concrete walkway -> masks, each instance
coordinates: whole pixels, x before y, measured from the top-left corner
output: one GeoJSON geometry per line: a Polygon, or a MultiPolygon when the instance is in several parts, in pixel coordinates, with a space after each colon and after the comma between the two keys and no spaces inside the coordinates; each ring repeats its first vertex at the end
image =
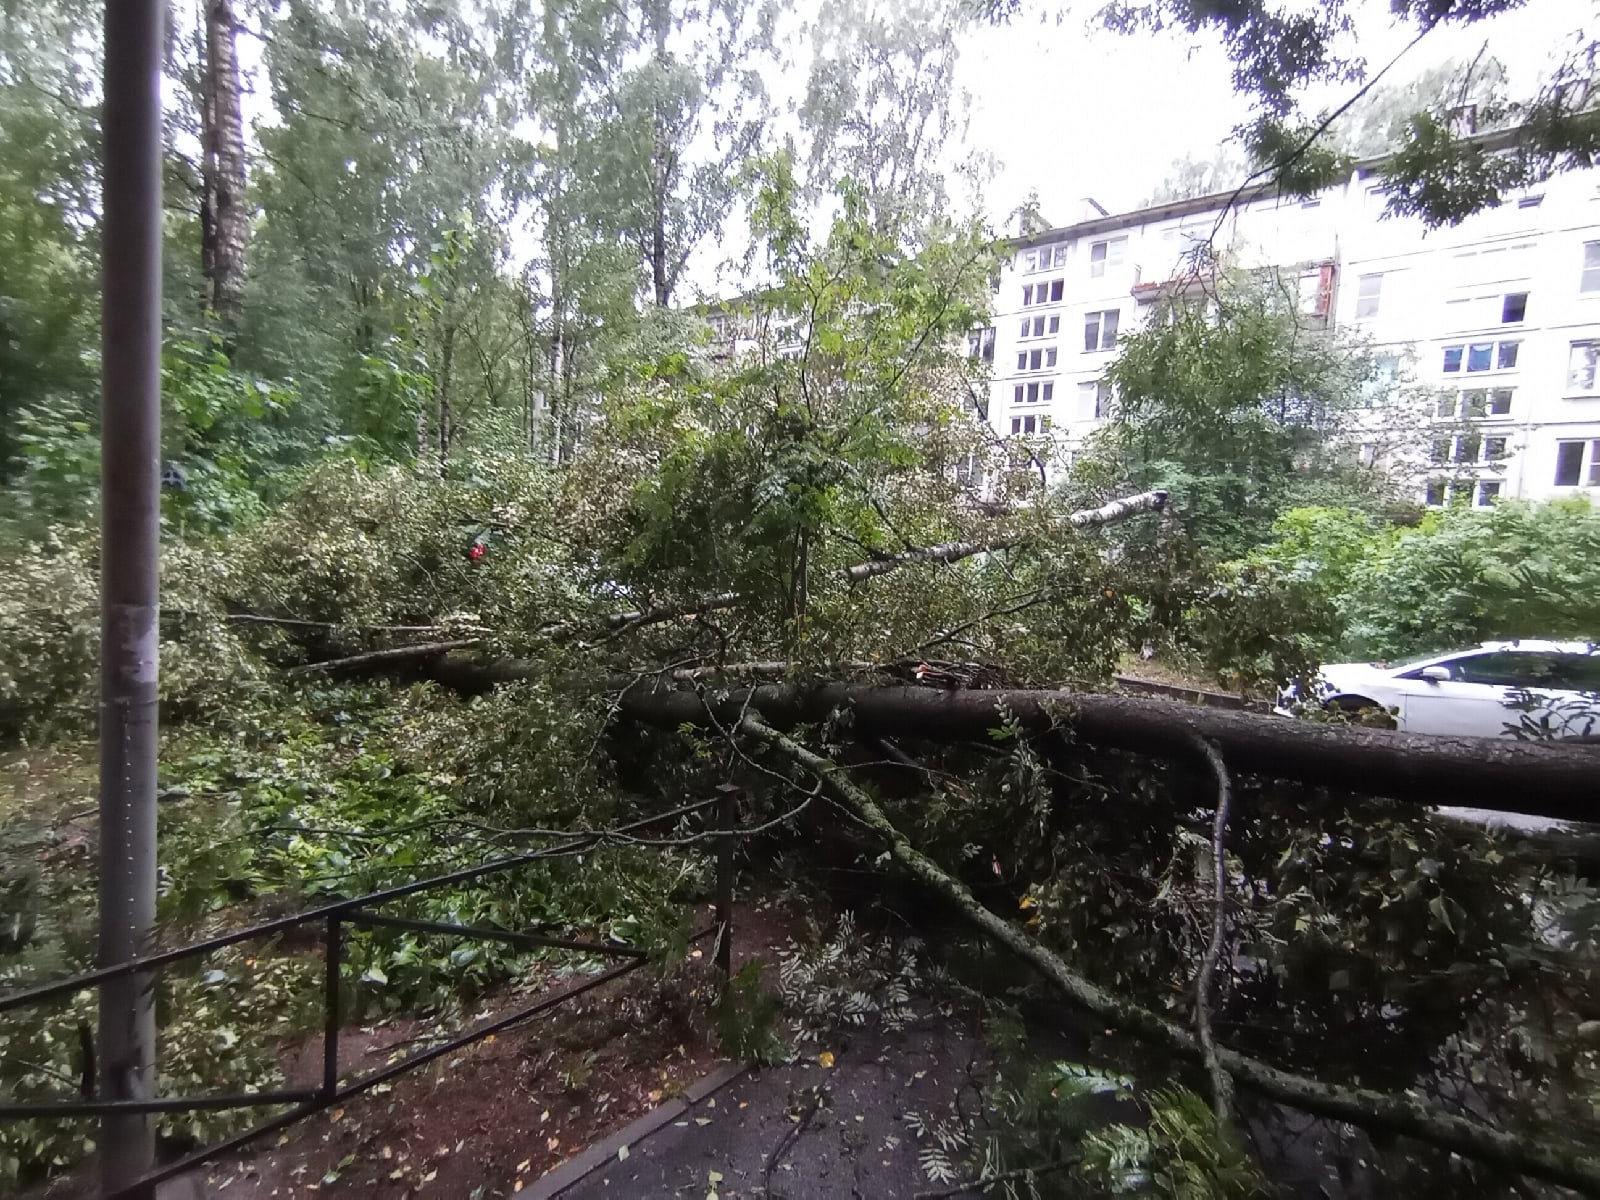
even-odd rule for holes
{"type": "Polygon", "coordinates": [[[786,1200],[905,1200],[935,1187],[918,1166],[919,1143],[904,1119],[907,1112],[949,1117],[961,1106],[970,1114],[977,1113],[980,1043],[958,1024],[928,1018],[905,1032],[855,1031],[808,1050],[806,1059],[780,1067],[745,1071],[710,1094],[697,1097],[655,1130],[629,1130],[596,1150],[588,1161],[557,1170],[529,1191],[531,1195],[586,1200],[597,1197],[685,1197],[736,1200],[769,1196],[786,1200]],[[831,1068],[818,1060],[824,1049],[833,1056],[831,1068]]]}

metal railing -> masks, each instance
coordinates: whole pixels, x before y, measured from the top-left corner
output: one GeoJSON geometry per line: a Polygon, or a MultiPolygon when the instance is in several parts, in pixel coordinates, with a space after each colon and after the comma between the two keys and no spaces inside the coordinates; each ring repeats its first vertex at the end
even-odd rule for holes
{"type": "Polygon", "coordinates": [[[716,911],[714,923],[690,934],[691,946],[716,934],[715,965],[725,980],[730,972],[733,887],[733,845],[739,835],[732,792],[610,829],[569,834],[563,843],[345,900],[45,984],[36,985],[0,997],[0,1015],[138,975],[151,987],[157,970],[245,942],[270,937],[308,925],[324,925],[322,1076],[319,1086],[278,1090],[140,1099],[97,1099],[91,1094],[75,1099],[0,1102],[0,1120],[67,1118],[293,1106],[237,1135],[192,1151],[103,1194],[131,1198],[151,1195],[155,1185],[490,1035],[551,1010],[573,998],[625,976],[646,964],[647,952],[637,946],[395,916],[370,910],[391,901],[444,887],[473,883],[541,860],[569,856],[612,840],[643,845],[627,835],[664,821],[718,807],[718,824],[707,835],[716,845],[716,911]],[[525,949],[561,949],[628,961],[561,990],[369,1073],[342,1081],[338,1056],[342,1009],[341,997],[345,927],[382,928],[502,943],[525,949]]]}

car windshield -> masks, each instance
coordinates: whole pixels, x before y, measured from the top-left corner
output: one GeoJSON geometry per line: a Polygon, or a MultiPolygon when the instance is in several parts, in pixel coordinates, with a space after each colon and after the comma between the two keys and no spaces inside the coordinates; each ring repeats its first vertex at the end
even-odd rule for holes
{"type": "Polygon", "coordinates": [[[1435,659],[1449,652],[1442,650],[1437,650],[1423,654],[1408,656],[1407,658],[1390,662],[1388,665],[1391,670],[1397,671],[1404,671],[1421,665],[1435,659]]]}

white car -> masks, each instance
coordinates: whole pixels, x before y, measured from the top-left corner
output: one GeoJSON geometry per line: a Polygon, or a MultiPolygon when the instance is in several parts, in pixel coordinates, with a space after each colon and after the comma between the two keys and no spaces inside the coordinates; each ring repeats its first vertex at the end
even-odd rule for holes
{"type": "MultiPolygon", "coordinates": [[[[1552,735],[1558,738],[1600,734],[1600,646],[1588,643],[1521,640],[1483,643],[1470,649],[1419,658],[1397,664],[1351,663],[1327,665],[1321,671],[1317,691],[1324,704],[1352,711],[1370,707],[1393,710],[1398,729],[1408,733],[1506,737],[1524,716],[1512,703],[1524,692],[1532,697],[1531,720],[1547,718],[1552,735]]],[[[1287,713],[1295,697],[1291,688],[1280,694],[1279,712],[1287,713]]]]}

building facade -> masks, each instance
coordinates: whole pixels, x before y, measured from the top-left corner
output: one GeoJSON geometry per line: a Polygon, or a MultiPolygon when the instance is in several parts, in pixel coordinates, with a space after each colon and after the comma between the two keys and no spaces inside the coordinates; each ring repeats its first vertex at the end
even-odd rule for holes
{"type": "Polygon", "coordinates": [[[1369,166],[1355,168],[1345,182],[1307,200],[1260,192],[1202,197],[1118,215],[1102,215],[1019,239],[1001,275],[990,341],[979,334],[973,348],[993,360],[988,417],[999,436],[1053,436],[1063,462],[1108,414],[1112,396],[1103,378],[1122,334],[1140,329],[1157,300],[1191,272],[1192,250],[1209,241],[1234,267],[1275,273],[1292,290],[1309,325],[1357,330],[1372,345],[1379,364],[1378,386],[1424,388],[1438,429],[1419,477],[1418,499],[1437,504],[1458,496],[1486,505],[1500,495],[1544,499],[1600,488],[1600,171],[1569,172],[1454,227],[1428,231],[1415,219],[1386,217],[1382,184],[1369,166]]]}

